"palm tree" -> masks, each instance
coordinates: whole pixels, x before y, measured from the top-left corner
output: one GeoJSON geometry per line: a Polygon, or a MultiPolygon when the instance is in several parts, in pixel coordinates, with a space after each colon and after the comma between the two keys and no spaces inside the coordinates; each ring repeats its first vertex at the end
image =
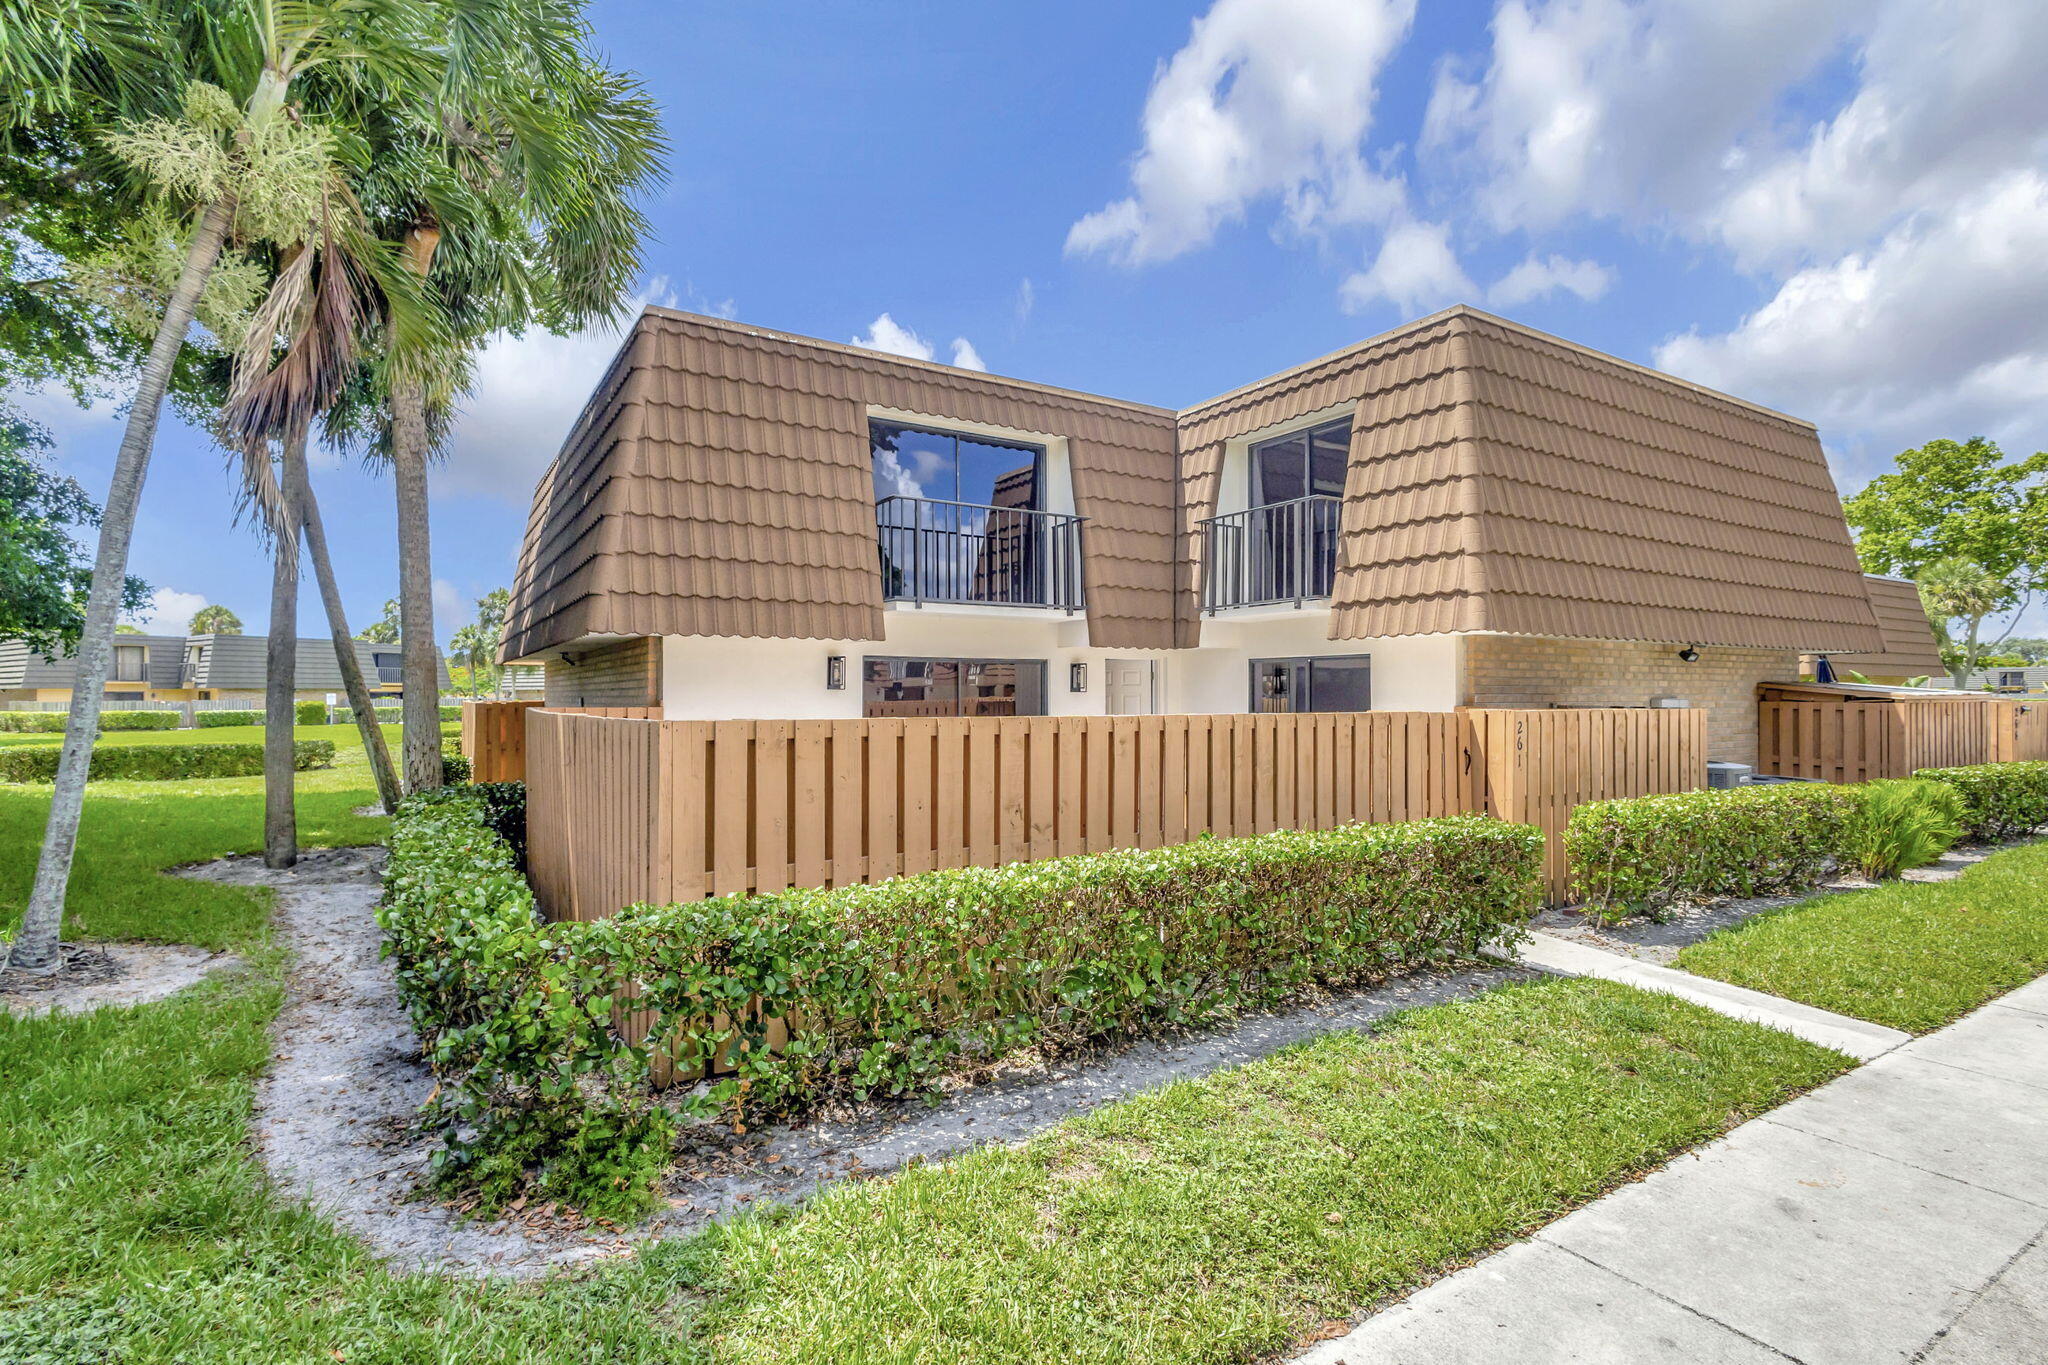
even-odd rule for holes
{"type": "MultiPolygon", "coordinates": [[[[1935,630],[1943,661],[1950,669],[1955,687],[1966,688],[1986,645],[1980,639],[1984,619],[1998,612],[2020,605],[2006,581],[1971,560],[1950,557],[1923,566],[1916,581],[1923,606],[1935,630]],[[1962,639],[1957,639],[1950,622],[1963,622],[1962,639]]],[[[2017,611],[2012,624],[1992,644],[2002,641],[2018,621],[2017,611]]]]}
{"type": "Polygon", "coordinates": [[[0,126],[20,126],[51,115],[71,119],[112,150],[182,235],[182,259],[161,300],[137,379],[107,498],[76,664],[77,676],[34,884],[7,966],[36,974],[57,970],[62,914],[139,498],[170,377],[231,235],[250,241],[288,240],[311,220],[307,199],[324,186],[335,135],[322,116],[359,105],[367,89],[430,109],[449,72],[446,57],[418,42],[417,4],[403,0],[211,0],[17,0],[0,54],[0,126]]]}
{"type": "Polygon", "coordinates": [[[457,64],[473,78],[469,100],[443,108],[435,126],[394,130],[387,144],[425,146],[427,155],[393,159],[377,207],[406,261],[444,312],[451,341],[428,348],[393,344],[387,356],[375,442],[391,460],[397,501],[404,684],[404,772],[409,791],[441,784],[427,467],[479,346],[493,333],[534,325],[573,331],[615,314],[638,270],[638,244],[645,225],[632,196],[659,177],[663,143],[655,111],[637,83],[610,70],[585,52],[588,35],[576,6],[526,10],[521,42],[465,45],[457,64]]]}
{"type": "Polygon", "coordinates": [[[192,617],[188,626],[188,634],[240,635],[243,630],[243,623],[233,611],[222,605],[213,604],[201,607],[192,617]]]}

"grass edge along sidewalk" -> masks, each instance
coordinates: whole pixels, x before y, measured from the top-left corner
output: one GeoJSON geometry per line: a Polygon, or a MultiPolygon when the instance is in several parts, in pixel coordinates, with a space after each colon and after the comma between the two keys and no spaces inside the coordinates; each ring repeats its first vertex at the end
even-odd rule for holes
{"type": "Polygon", "coordinates": [[[1898,881],[1867,890],[1827,893],[1762,915],[1682,949],[1675,964],[1681,970],[1922,1035],[2048,971],[2048,840],[1995,853],[1946,881],[1898,881]]]}

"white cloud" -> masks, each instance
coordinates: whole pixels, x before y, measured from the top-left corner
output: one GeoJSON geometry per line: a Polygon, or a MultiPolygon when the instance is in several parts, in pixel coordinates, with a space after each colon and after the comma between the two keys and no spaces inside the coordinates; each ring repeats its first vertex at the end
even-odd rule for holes
{"type": "MultiPolygon", "coordinates": [[[[935,361],[937,354],[934,345],[912,329],[895,321],[891,314],[886,311],[878,315],[865,334],[853,337],[850,344],[867,349],[916,360],[935,361]]],[[[964,337],[955,337],[950,345],[952,366],[985,372],[987,367],[971,342],[964,337]]]]}
{"type": "Polygon", "coordinates": [[[542,472],[558,452],[592,392],[616,355],[624,332],[647,304],[674,306],[677,300],[666,279],[657,279],[621,313],[619,320],[563,337],[536,330],[520,336],[500,335],[479,353],[472,392],[465,398],[453,431],[447,460],[433,472],[435,492],[490,496],[525,506],[542,472]]]}
{"type": "Polygon", "coordinates": [[[2048,180],[2037,170],[2012,172],[1957,203],[1944,215],[1919,217],[1890,232],[1874,249],[1799,270],[1784,281],[1775,296],[1723,335],[1684,334],[1668,341],[1656,352],[1658,366],[1687,378],[1787,408],[1831,428],[1865,433],[1894,450],[1939,435],[1985,434],[2039,445],[2041,415],[2048,410],[2048,235],[2048,180]]]}
{"type": "Polygon", "coordinates": [[[934,359],[935,351],[931,344],[912,330],[897,323],[888,312],[882,312],[874,321],[865,335],[857,335],[850,340],[852,345],[906,358],[929,361],[934,359]]]}
{"type": "Polygon", "coordinates": [[[209,603],[209,599],[202,594],[167,588],[154,589],[147,606],[141,611],[125,615],[123,620],[149,635],[186,635],[194,613],[209,603]]]}
{"type": "Polygon", "coordinates": [[[1029,321],[1035,309],[1036,296],[1034,283],[1030,277],[1024,277],[1019,283],[1014,306],[1014,318],[1017,326],[1021,327],[1029,321]]]}
{"type": "Polygon", "coordinates": [[[1471,296],[1477,292],[1449,245],[1446,225],[1410,222],[1395,226],[1388,231],[1370,268],[1353,274],[1340,285],[1340,299],[1347,309],[1357,311],[1384,300],[1405,313],[1418,313],[1471,296]]]}
{"type": "Polygon", "coordinates": [[[1070,254],[1101,253],[1126,266],[1166,260],[1207,243],[1221,224],[1239,219],[1254,200],[1278,197],[1291,224],[1300,230],[1343,221],[1387,221],[1406,197],[1401,186],[1368,167],[1361,146],[1371,126],[1379,73],[1412,26],[1415,0],[1216,0],[1208,12],[1194,21],[1187,44],[1157,71],[1142,117],[1143,142],[1131,169],[1132,193],[1073,223],[1065,245],[1070,254]]]}
{"type": "Polygon", "coordinates": [[[1556,254],[1541,258],[1532,253],[1488,289],[1487,298],[1490,304],[1500,307],[1513,307],[1547,297],[1561,291],[1570,293],[1585,301],[1595,301],[1604,295],[1613,282],[1613,272],[1601,264],[1588,260],[1572,260],[1556,254]]]}
{"type": "Polygon", "coordinates": [[[1454,62],[1440,72],[1425,121],[1422,147],[1471,173],[1478,203],[1496,229],[1546,228],[1580,214],[1650,220],[1707,213],[1743,170],[1751,139],[1766,127],[1783,91],[1839,49],[1848,20],[1867,11],[1858,0],[1646,0],[1504,0],[1491,23],[1492,46],[1482,70],[1470,76],[1454,62]]]}

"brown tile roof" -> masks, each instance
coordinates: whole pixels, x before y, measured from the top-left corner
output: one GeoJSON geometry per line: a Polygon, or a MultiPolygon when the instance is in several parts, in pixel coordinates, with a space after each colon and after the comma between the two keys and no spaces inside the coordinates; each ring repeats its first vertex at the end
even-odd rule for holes
{"type": "Polygon", "coordinates": [[[1463,307],[1446,311],[1185,412],[1181,424],[1190,526],[1213,507],[1224,442],[1343,404],[1356,404],[1332,616],[1333,639],[1465,630],[1778,648],[1868,648],[1880,641],[1831,478],[1811,425],[1463,307]]]}
{"type": "Polygon", "coordinates": [[[1084,577],[1091,642],[1110,647],[1164,647],[1172,642],[1177,507],[1171,412],[666,310],[644,312],[535,497],[514,591],[504,657],[517,658],[587,634],[684,634],[855,639],[881,638],[882,608],[870,466],[868,409],[874,407],[1066,437],[1077,511],[1086,519],[1084,577]]]}
{"type": "Polygon", "coordinates": [[[1336,407],[1355,409],[1331,631],[1334,639],[1468,630],[1796,649],[1872,649],[1882,642],[1811,425],[1466,308],[1453,308],[1178,413],[665,310],[647,309],[536,494],[515,588],[505,656],[514,659],[587,634],[687,634],[874,639],[882,629],[866,424],[870,407],[1067,437],[1083,535],[1091,643],[1118,648],[1198,643],[1198,519],[1213,512],[1227,442],[1336,407]]]}
{"type": "Polygon", "coordinates": [[[1933,628],[1921,604],[1917,586],[1910,580],[1871,575],[1864,577],[1868,595],[1883,634],[1884,646],[1881,652],[1856,654],[1838,653],[1829,655],[1832,664],[1839,669],[1851,669],[1873,677],[1909,677],[1921,675],[1943,676],[1948,670],[1941,660],[1933,628]]]}

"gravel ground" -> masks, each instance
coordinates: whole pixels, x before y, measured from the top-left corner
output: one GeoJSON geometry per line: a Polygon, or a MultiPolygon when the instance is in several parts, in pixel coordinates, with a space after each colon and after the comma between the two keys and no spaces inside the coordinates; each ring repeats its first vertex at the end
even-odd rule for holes
{"type": "Polygon", "coordinates": [[[0,990],[0,1012],[20,1015],[77,1014],[108,1006],[133,1006],[162,999],[214,972],[240,966],[238,956],[187,945],[139,943],[64,943],[64,969],[45,977],[31,977],[18,973],[9,974],[0,990]]]}
{"type": "Polygon", "coordinates": [[[1363,1027],[1397,1010],[1471,996],[1533,974],[1509,968],[1422,975],[1327,997],[1286,1013],[1249,1017],[1224,1030],[1150,1040],[1044,1065],[1021,1063],[980,1084],[955,1088],[937,1101],[867,1105],[736,1136],[720,1125],[698,1124],[687,1130],[665,1189],[668,1207],[631,1232],[593,1228],[548,1207],[526,1207],[513,1219],[485,1225],[419,1193],[432,1145],[412,1122],[433,1085],[379,950],[373,907],[380,891],[381,847],[311,852],[291,871],[270,872],[255,858],[229,858],[187,869],[185,875],[276,889],[275,924],[294,959],[285,1008],[274,1025],[274,1061],[258,1090],[255,1126],[261,1158],[278,1185],[299,1192],[398,1266],[456,1273],[530,1276],[573,1261],[624,1253],[639,1239],[683,1235],[750,1204],[798,1199],[837,1177],[877,1175],[988,1142],[1016,1142],[1058,1121],[1167,1082],[1241,1064],[1319,1034],[1363,1027]]]}
{"type": "MultiPolygon", "coordinates": [[[[1757,915],[1811,899],[1816,895],[1871,889],[1875,884],[1857,874],[1829,880],[1815,889],[1796,894],[1715,901],[1702,905],[1673,907],[1661,921],[1640,917],[1602,928],[1594,923],[1577,908],[1546,909],[1536,918],[1532,928],[1651,963],[1670,966],[1682,948],[1757,915]]],[[[1934,864],[1902,874],[1907,881],[1943,881],[1953,879],[1968,867],[1992,855],[2034,840],[2025,839],[1994,845],[1974,845],[1955,849],[1934,864]]]]}

